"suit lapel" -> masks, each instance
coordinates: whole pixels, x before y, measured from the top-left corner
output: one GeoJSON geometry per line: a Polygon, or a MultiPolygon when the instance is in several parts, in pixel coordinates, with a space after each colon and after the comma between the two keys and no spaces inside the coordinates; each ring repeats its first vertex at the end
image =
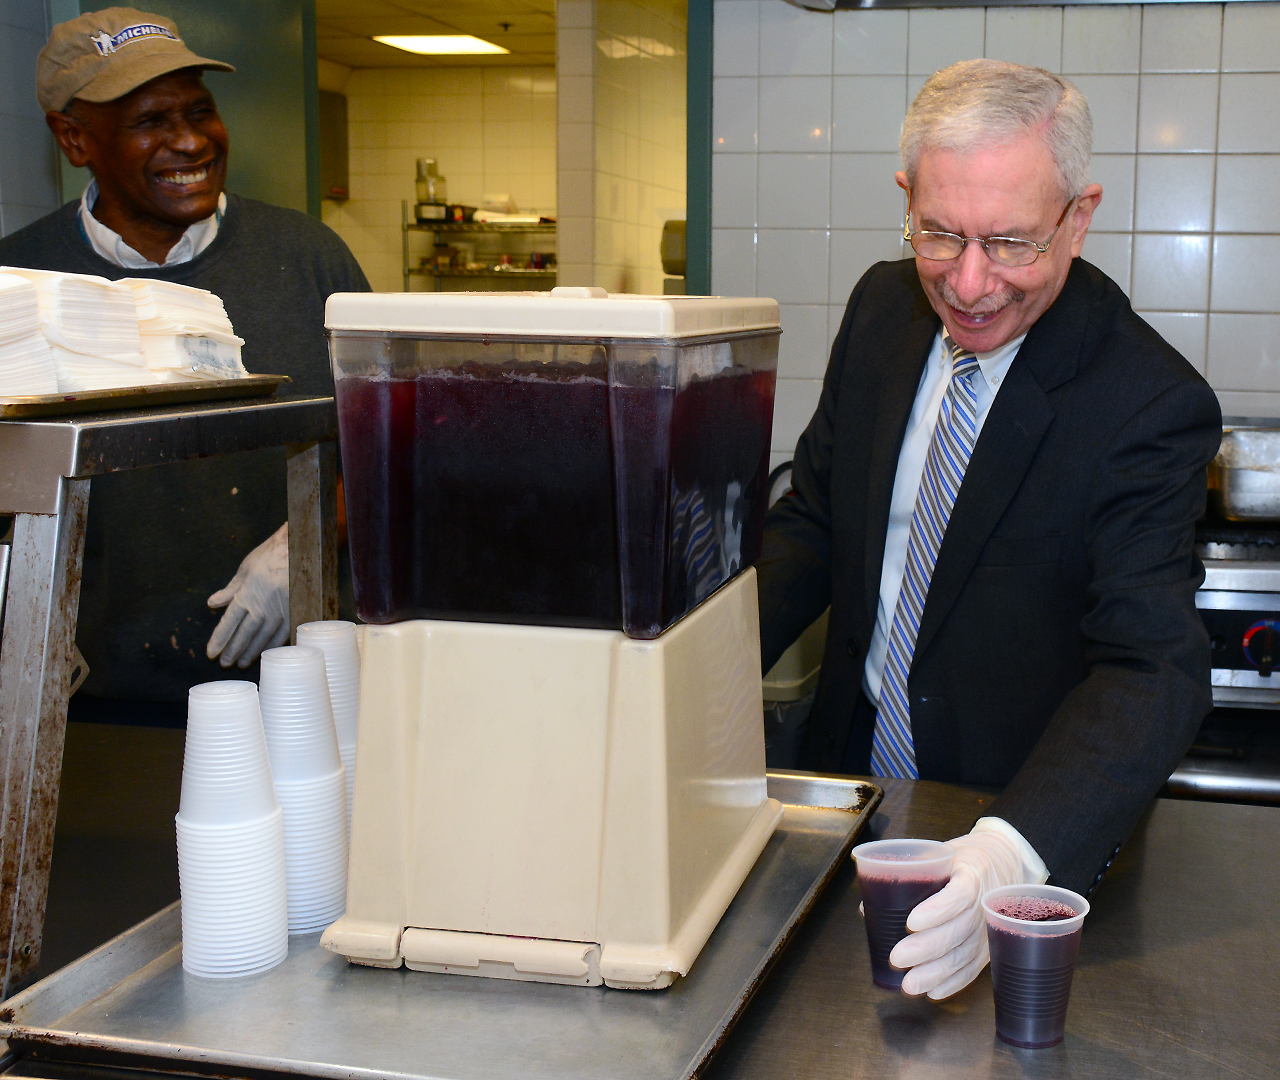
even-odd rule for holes
{"type": "Polygon", "coordinates": [[[881,383],[866,495],[865,600],[870,625],[875,626],[888,518],[901,446],[924,368],[940,323],[921,290],[900,346],[884,349],[888,365],[881,383]]]}
{"type": "Polygon", "coordinates": [[[1091,325],[1090,280],[1083,264],[1077,259],[1057,300],[1031,330],[1017,355],[984,423],[951,514],[931,580],[914,652],[918,657],[928,645],[963,588],[985,544],[1016,493],[1055,414],[1046,393],[1074,376],[1091,325]]]}

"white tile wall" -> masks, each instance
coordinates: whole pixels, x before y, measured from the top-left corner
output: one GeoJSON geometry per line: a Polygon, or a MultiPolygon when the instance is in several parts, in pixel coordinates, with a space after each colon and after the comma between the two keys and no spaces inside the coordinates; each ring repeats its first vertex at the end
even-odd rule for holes
{"type": "Polygon", "coordinates": [[[988,57],[1057,71],[1060,65],[1062,40],[1063,9],[1059,7],[987,8],[986,15],[984,53],[988,57]]]}
{"type": "Polygon", "coordinates": [[[1219,77],[1215,74],[1144,74],[1139,81],[1140,100],[1138,134],[1138,150],[1153,152],[1192,151],[1213,152],[1216,147],[1218,103],[1217,93],[1219,77]]]}
{"type": "Polygon", "coordinates": [[[817,399],[817,386],[850,289],[872,262],[898,256],[904,199],[895,184],[897,134],[908,102],[930,72],[953,61],[984,55],[1043,65],[1072,79],[1090,101],[1095,127],[1093,175],[1106,192],[1083,252],[1131,294],[1136,309],[1212,381],[1228,415],[1280,416],[1280,255],[1280,148],[1280,3],[1111,5],[1076,7],[1012,7],[804,12],[778,0],[717,0],[714,171],[731,185],[728,192],[713,191],[713,290],[776,296],[784,305],[774,452],[789,454],[817,399]],[[823,174],[815,160],[829,154],[829,194],[815,193],[823,174]],[[806,207],[777,205],[789,192],[806,207]]]}
{"type": "Polygon", "coordinates": [[[1104,197],[1095,211],[1091,228],[1091,235],[1101,232],[1129,232],[1133,229],[1136,155],[1130,154],[1095,154],[1092,160],[1091,169],[1092,179],[1103,187],[1104,197]]]}
{"type": "Polygon", "coordinates": [[[1280,155],[1219,155],[1217,159],[1215,228],[1225,232],[1243,232],[1280,233],[1280,155]]]}
{"type": "Polygon", "coordinates": [[[777,152],[830,152],[832,77],[796,76],[762,76],[759,80],[759,151],[764,153],[777,152]]]}
{"type": "MultiPolygon", "coordinates": [[[[486,193],[507,192],[522,210],[556,215],[556,75],[554,67],[425,69],[356,69],[348,85],[350,199],[342,203],[324,200],[322,219],[344,237],[376,291],[398,291],[402,288],[401,199],[415,199],[416,159],[434,156],[447,181],[449,201],[478,206],[486,193]]],[[[410,238],[417,247],[425,243],[422,234],[410,238]]]]}
{"type": "Polygon", "coordinates": [[[853,11],[836,11],[833,24],[833,71],[835,75],[899,75],[906,70],[908,39],[908,12],[904,10],[894,11],[853,11]]]}
{"type": "Polygon", "coordinates": [[[1147,6],[1143,11],[1141,37],[1142,43],[1141,70],[1145,72],[1188,72],[1193,71],[1218,72],[1223,9],[1217,5],[1171,4],[1147,6]]]}
{"type": "Polygon", "coordinates": [[[891,75],[858,75],[838,76],[832,81],[832,151],[878,151],[896,154],[902,119],[907,102],[907,80],[905,74],[891,75]]]}
{"type": "Polygon", "coordinates": [[[1214,182],[1214,158],[1210,155],[1144,155],[1137,157],[1136,204],[1136,228],[1140,231],[1193,232],[1209,232],[1212,226],[1214,182]]]}
{"type": "Polygon", "coordinates": [[[758,160],[759,225],[763,228],[827,228],[830,222],[830,193],[833,156],[826,154],[787,154],[750,155],[758,160]]]}
{"type": "Polygon", "coordinates": [[[917,9],[909,10],[907,70],[909,74],[925,76],[954,62],[982,55],[985,41],[985,11],[980,8],[917,9]]]}
{"type": "Polygon", "coordinates": [[[1142,8],[1135,6],[1081,6],[1065,8],[1063,12],[1062,70],[1075,73],[1135,73],[1139,71],[1141,50],[1142,8]]]}

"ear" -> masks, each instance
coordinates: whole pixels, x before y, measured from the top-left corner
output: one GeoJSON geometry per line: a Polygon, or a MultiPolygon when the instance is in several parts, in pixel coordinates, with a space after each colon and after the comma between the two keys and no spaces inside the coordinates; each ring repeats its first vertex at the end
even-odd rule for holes
{"type": "Polygon", "coordinates": [[[898,171],[895,175],[895,179],[898,185],[903,191],[910,191],[907,175],[902,171],[898,171]]]}
{"type": "Polygon", "coordinates": [[[1069,221],[1071,228],[1072,254],[1074,258],[1079,256],[1094,213],[1102,198],[1103,190],[1100,184],[1094,183],[1087,186],[1077,199],[1069,221]]]}
{"type": "Polygon", "coordinates": [[[67,112],[46,112],[46,121],[58,144],[70,163],[76,167],[82,167],[88,164],[90,159],[90,136],[84,125],[77,119],[67,112]]]}

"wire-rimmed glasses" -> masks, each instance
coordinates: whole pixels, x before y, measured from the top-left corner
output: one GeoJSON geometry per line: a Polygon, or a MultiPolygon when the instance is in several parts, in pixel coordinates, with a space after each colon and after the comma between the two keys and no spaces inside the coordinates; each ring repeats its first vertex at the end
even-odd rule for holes
{"type": "Polygon", "coordinates": [[[1046,252],[1076,201],[1074,197],[1065,206],[1052,232],[1043,244],[1030,240],[1004,236],[966,237],[949,232],[933,231],[913,231],[911,227],[911,213],[909,196],[907,216],[904,224],[903,237],[918,255],[932,261],[948,261],[957,259],[971,240],[980,244],[988,258],[999,265],[1014,267],[1030,265],[1046,252]]]}

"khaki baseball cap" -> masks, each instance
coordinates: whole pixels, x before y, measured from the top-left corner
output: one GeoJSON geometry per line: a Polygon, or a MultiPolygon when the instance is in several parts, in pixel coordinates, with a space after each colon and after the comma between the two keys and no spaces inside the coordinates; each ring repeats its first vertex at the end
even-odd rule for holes
{"type": "Polygon", "coordinates": [[[182,43],[173,20],[125,7],[111,7],[56,25],[38,58],[36,84],[38,102],[45,112],[62,111],[76,96],[91,102],[113,101],[154,78],[181,69],[193,67],[233,72],[233,65],[195,55],[182,43]]]}

